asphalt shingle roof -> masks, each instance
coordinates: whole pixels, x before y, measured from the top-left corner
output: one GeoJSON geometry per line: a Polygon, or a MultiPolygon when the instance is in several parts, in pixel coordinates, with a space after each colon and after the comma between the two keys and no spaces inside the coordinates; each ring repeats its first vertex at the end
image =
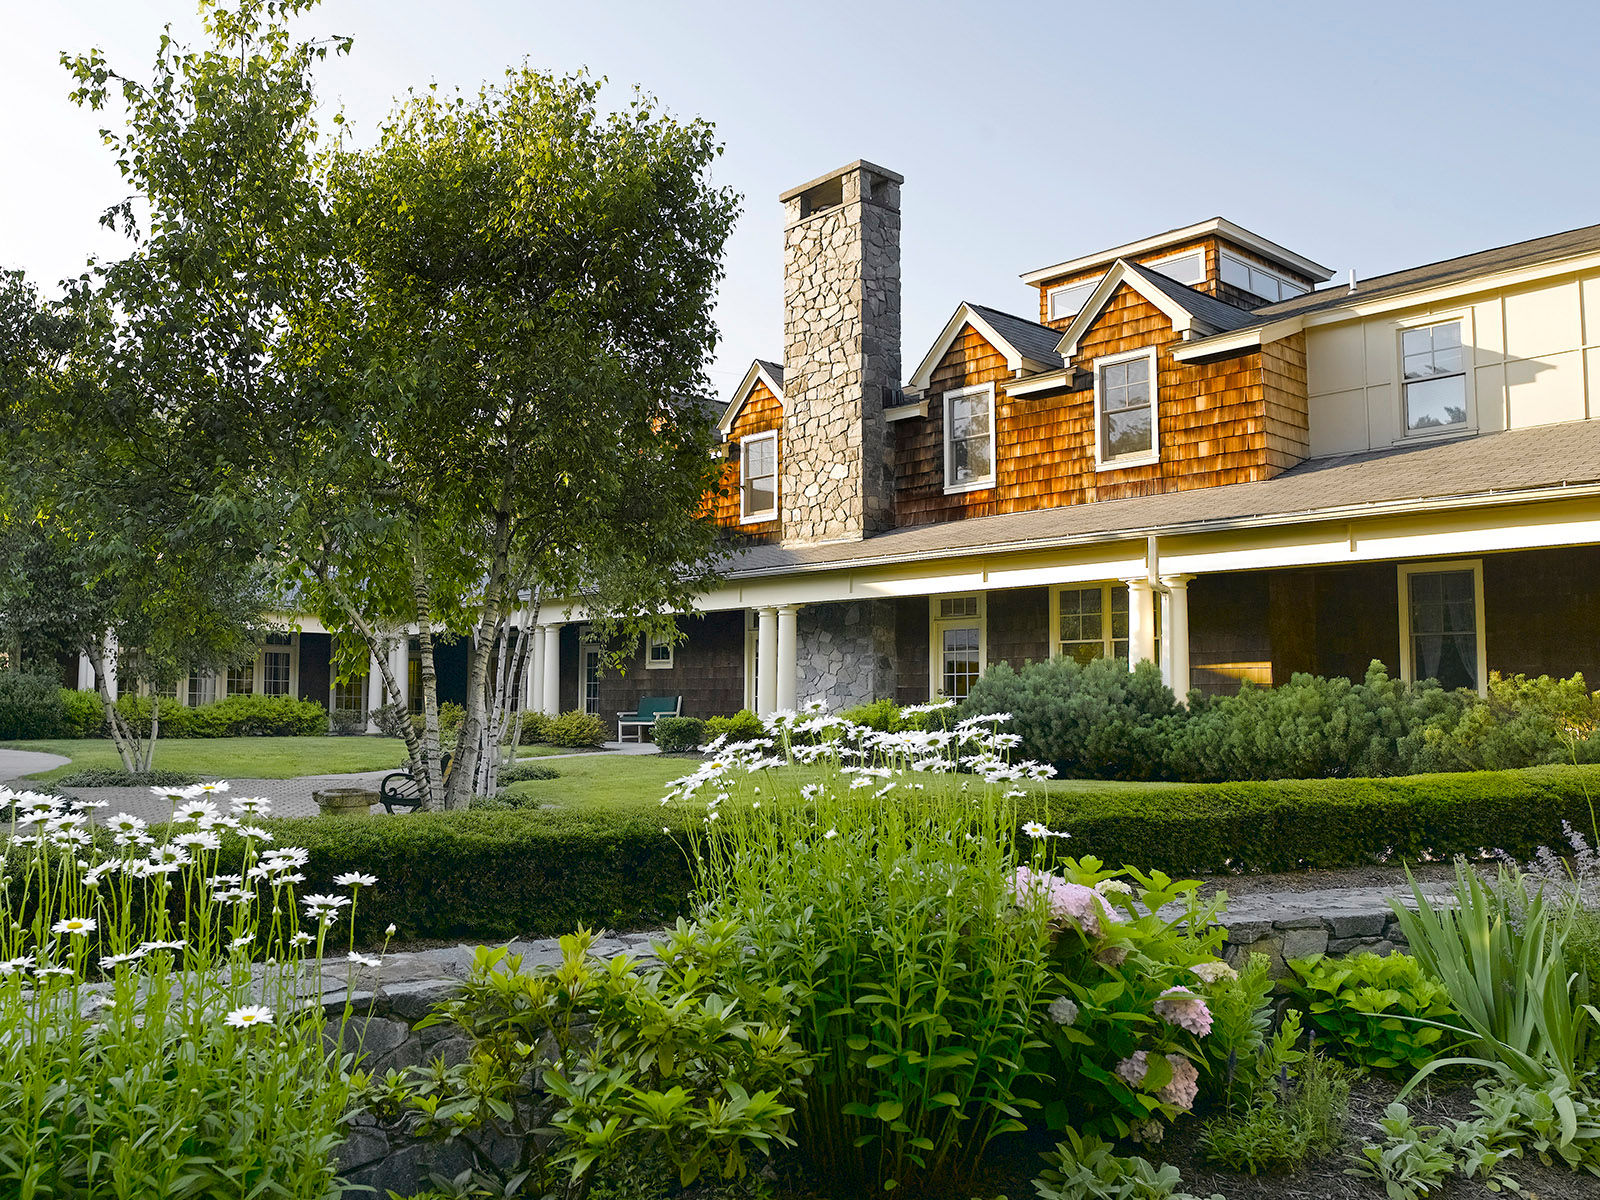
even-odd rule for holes
{"type": "Polygon", "coordinates": [[[781,387],[784,381],[784,368],[782,364],[759,359],[755,360],[768,375],[781,387]]]}
{"type": "Polygon", "coordinates": [[[995,331],[1027,359],[1056,368],[1066,365],[1056,349],[1061,339],[1061,332],[1038,322],[986,306],[967,302],[967,307],[977,313],[993,327],[995,331]]]}
{"type": "Polygon", "coordinates": [[[1205,324],[1221,331],[1230,331],[1256,322],[1256,313],[1203,293],[1136,262],[1125,260],[1129,269],[1157,288],[1205,324]]]}
{"type": "Polygon", "coordinates": [[[1330,286],[1254,310],[1246,327],[1259,327],[1291,317],[1334,309],[1348,304],[1466,281],[1474,278],[1600,251],[1600,225],[1593,225],[1360,280],[1356,292],[1350,293],[1347,283],[1330,286]]]}
{"type": "Polygon", "coordinates": [[[869,561],[894,561],[995,549],[1025,549],[1031,545],[1124,536],[1254,518],[1313,519],[1321,512],[1388,503],[1487,496],[1541,488],[1600,483],[1600,419],[1501,432],[1308,461],[1270,480],[952,521],[892,530],[854,542],[809,546],[755,545],[736,553],[728,568],[731,576],[848,566],[869,561]]]}

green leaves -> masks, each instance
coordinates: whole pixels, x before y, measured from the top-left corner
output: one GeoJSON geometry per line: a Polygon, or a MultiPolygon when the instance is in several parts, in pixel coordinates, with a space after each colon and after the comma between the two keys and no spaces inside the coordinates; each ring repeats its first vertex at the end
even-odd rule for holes
{"type": "Polygon", "coordinates": [[[1336,960],[1316,956],[1289,963],[1298,981],[1291,989],[1306,1007],[1312,1024],[1325,1035],[1324,1046],[1351,1063],[1383,1071],[1412,1071],[1453,1048],[1463,1032],[1446,988],[1425,974],[1415,958],[1400,953],[1381,956],[1365,953],[1336,960]]]}

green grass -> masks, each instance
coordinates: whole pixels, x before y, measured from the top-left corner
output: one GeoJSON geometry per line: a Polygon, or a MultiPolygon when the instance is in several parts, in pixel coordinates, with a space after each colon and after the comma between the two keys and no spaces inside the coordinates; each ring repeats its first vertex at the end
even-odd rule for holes
{"type": "MultiPolygon", "coordinates": [[[[354,773],[396,768],[405,757],[404,743],[397,738],[309,736],[157,740],[153,767],[221,778],[289,778],[307,775],[354,773]]],[[[5,743],[4,747],[66,756],[71,763],[27,778],[42,783],[88,767],[121,767],[121,761],[112,743],[104,739],[25,740],[5,743]]]]}

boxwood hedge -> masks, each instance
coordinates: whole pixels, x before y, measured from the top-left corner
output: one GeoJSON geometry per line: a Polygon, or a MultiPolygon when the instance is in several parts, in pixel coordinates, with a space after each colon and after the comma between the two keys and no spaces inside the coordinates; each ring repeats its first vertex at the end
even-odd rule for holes
{"type": "MultiPolygon", "coordinates": [[[[1546,767],[1504,772],[1456,773],[1380,779],[1271,781],[1052,793],[1023,814],[1072,833],[1062,852],[1179,874],[1348,867],[1386,858],[1397,861],[1501,849],[1525,860],[1540,845],[1564,845],[1563,819],[1585,832],[1592,829],[1588,793],[1600,793],[1600,767],[1546,767]]],[[[273,821],[277,845],[300,845],[311,851],[304,891],[327,891],[337,873],[360,870],[379,876],[379,886],[363,891],[358,933],[362,942],[376,941],[391,920],[406,939],[496,939],[564,933],[579,924],[632,929],[666,921],[686,907],[691,881],[682,846],[681,812],[651,809],[609,814],[595,809],[436,813],[360,819],[305,818],[273,821]]]]}

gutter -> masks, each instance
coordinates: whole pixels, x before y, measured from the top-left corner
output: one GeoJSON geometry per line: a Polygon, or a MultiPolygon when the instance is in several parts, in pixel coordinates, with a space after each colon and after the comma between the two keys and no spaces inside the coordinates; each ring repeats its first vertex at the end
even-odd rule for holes
{"type": "Polygon", "coordinates": [[[922,552],[910,552],[870,557],[729,572],[724,578],[728,582],[802,574],[822,573],[916,562],[971,557],[999,552],[1016,553],[1116,543],[1158,537],[1165,538],[1285,525],[1295,526],[1345,519],[1367,519],[1389,515],[1471,509],[1511,503],[1522,504],[1549,500],[1600,497],[1600,482],[1551,485],[1525,491],[1474,493],[1426,499],[1408,499],[1242,517],[1212,518],[1173,525],[1139,526],[1118,530],[1021,541],[981,543],[973,546],[922,552]]]}

